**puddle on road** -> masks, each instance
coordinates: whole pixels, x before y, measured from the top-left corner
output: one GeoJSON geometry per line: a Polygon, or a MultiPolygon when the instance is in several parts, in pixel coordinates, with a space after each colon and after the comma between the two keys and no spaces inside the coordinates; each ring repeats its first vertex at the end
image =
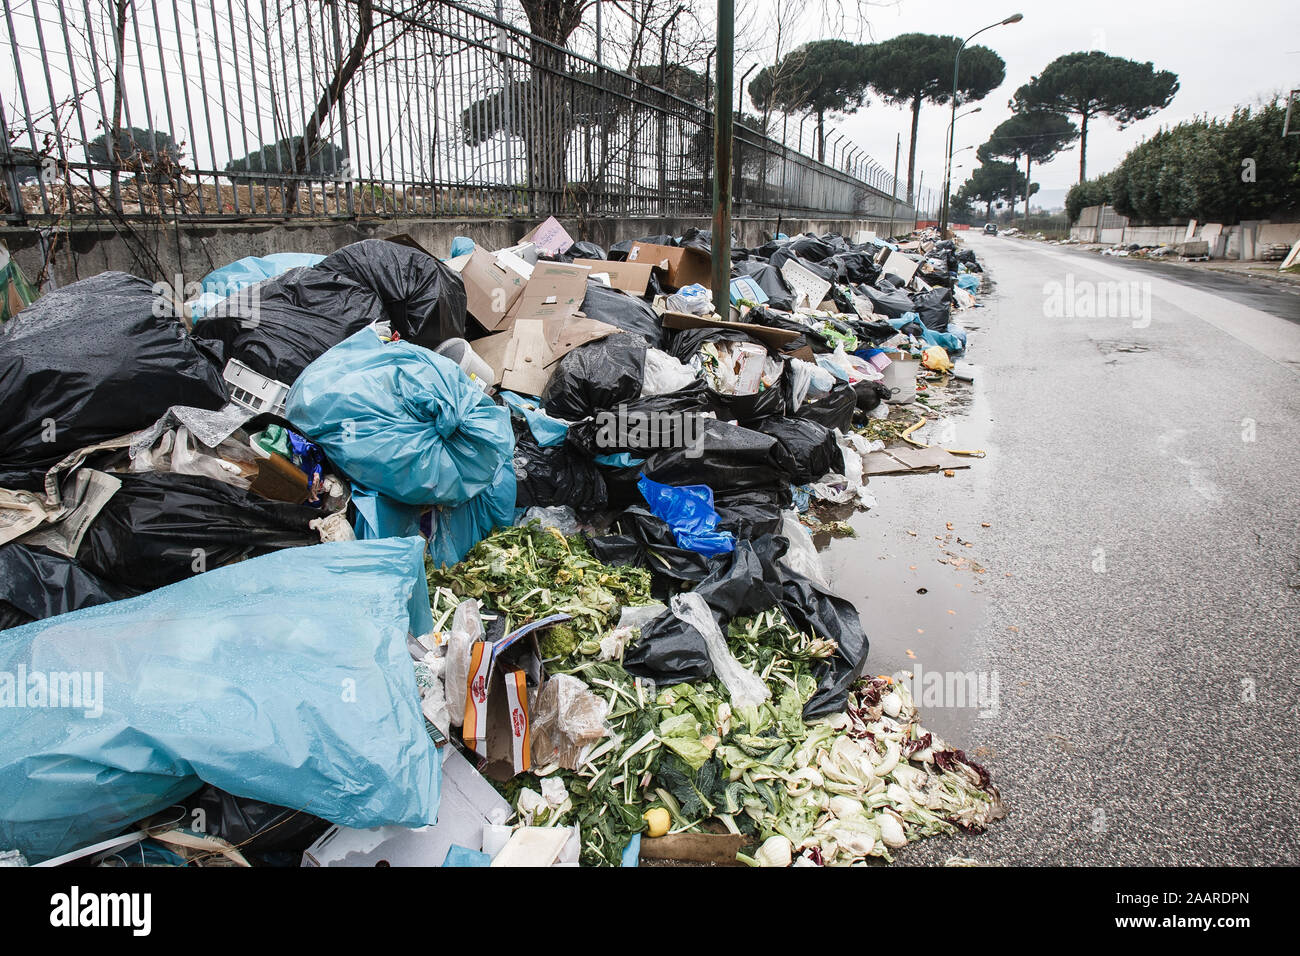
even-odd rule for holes
{"type": "MultiPolygon", "coordinates": [[[[979,711],[988,707],[996,692],[985,674],[986,698],[982,701],[955,691],[956,683],[973,688],[967,649],[985,620],[986,593],[997,568],[983,567],[979,541],[992,530],[984,527],[972,471],[992,466],[992,455],[947,478],[942,473],[877,476],[868,482],[878,506],[865,513],[826,515],[828,519],[846,517],[857,537],[815,536],[825,570],[836,591],[854,602],[871,643],[867,667],[871,674],[943,674],[947,689],[935,704],[918,699],[926,724],[955,746],[973,749],[980,743],[979,711]]],[[[988,448],[987,418],[976,388],[957,386],[943,391],[943,415],[937,422],[932,411],[918,404],[911,407],[908,421],[925,414],[933,423],[914,433],[922,440],[959,448],[988,448]]]]}

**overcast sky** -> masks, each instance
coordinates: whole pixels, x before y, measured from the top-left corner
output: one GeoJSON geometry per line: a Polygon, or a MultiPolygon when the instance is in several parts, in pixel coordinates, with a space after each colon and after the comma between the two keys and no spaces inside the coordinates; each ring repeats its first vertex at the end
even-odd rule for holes
{"type": "MultiPolygon", "coordinates": [[[[972,42],[993,48],[1006,62],[1006,81],[980,102],[981,112],[958,121],[955,148],[980,145],[1010,112],[1007,105],[1016,89],[1062,53],[1094,49],[1168,69],[1178,75],[1181,87],[1168,109],[1120,131],[1110,119],[1094,119],[1089,126],[1088,175],[1110,171],[1132,147],[1161,127],[1204,114],[1229,115],[1234,106],[1300,86],[1300,0],[1248,0],[1236,3],[1154,0],[901,0],[872,6],[869,13],[871,39],[879,40],[907,32],[945,33],[964,37],[1017,11],[1025,14],[1021,23],[993,28],[972,42]]],[[[910,112],[875,102],[838,124],[841,130],[892,171],[896,133],[903,135],[900,179],[905,181],[910,112]]],[[[917,160],[927,189],[941,186],[948,108],[924,104],[921,113],[917,160]]],[[[1050,206],[1060,204],[1062,193],[1077,181],[1079,156],[1077,144],[1033,174],[1050,206]]],[[[958,183],[978,163],[969,149],[954,160],[967,166],[953,176],[958,183]]],[[[825,35],[826,27],[811,17],[805,40],[825,35]]]]}

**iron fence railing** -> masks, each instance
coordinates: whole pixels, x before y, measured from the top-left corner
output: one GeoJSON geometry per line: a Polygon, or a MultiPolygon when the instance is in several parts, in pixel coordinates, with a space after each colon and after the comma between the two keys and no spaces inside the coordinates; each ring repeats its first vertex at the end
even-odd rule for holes
{"type": "MultiPolygon", "coordinates": [[[[0,213],[9,223],[115,219],[220,220],[514,216],[698,216],[711,212],[713,129],[708,76],[671,63],[625,72],[545,41],[495,15],[431,0],[260,0],[2,0],[12,81],[0,74],[0,213]]],[[[732,154],[735,215],[912,218],[891,174],[856,149],[842,144],[829,162],[820,162],[747,125],[738,125],[732,154]]]]}

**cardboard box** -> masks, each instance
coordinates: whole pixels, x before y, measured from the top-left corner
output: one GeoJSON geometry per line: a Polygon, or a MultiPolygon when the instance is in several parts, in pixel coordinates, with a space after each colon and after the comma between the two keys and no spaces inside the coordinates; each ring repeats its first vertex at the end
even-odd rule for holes
{"type": "Polygon", "coordinates": [[[302,865],[308,867],[441,866],[452,844],[476,850],[483,846],[483,828],[507,819],[514,810],[454,747],[444,747],[439,807],[436,825],[418,828],[392,826],[364,829],[333,826],[303,853],[302,865]]]}
{"type": "Polygon", "coordinates": [[[625,291],[637,296],[643,296],[648,288],[650,276],[654,267],[652,263],[632,262],[627,261],[621,262],[590,259],[574,259],[574,264],[589,267],[592,277],[602,273],[609,277],[609,283],[611,287],[625,291]]]}
{"type": "MultiPolygon", "coordinates": [[[[556,614],[525,625],[491,645],[491,664],[486,683],[486,743],[475,742],[473,747],[482,760],[481,772],[494,779],[504,781],[527,769],[530,761],[529,742],[528,700],[536,698],[546,679],[536,635],[542,629],[572,618],[566,614],[556,614]]],[[[467,736],[465,743],[472,744],[467,736]]]]}
{"type": "Polygon", "coordinates": [[[697,248],[689,247],[673,247],[635,242],[628,253],[628,262],[648,263],[664,271],[669,284],[676,288],[696,283],[711,289],[711,278],[712,264],[710,256],[697,248]]]}
{"type": "Polygon", "coordinates": [[[515,267],[514,263],[522,261],[512,256],[497,255],[477,247],[459,270],[467,297],[467,310],[487,331],[496,331],[508,325],[507,314],[523,293],[530,280],[527,275],[515,267]]]}

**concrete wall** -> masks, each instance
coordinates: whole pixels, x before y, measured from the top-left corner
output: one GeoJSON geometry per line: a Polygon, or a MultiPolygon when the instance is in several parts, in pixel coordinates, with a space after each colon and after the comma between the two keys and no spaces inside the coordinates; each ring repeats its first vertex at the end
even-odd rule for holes
{"type": "MultiPolygon", "coordinates": [[[[1300,236],[1300,223],[1276,223],[1268,221],[1245,221],[1238,225],[1225,227],[1217,224],[1198,223],[1193,238],[1210,240],[1209,253],[1212,258],[1253,260],[1271,245],[1280,244],[1291,246],[1300,236]],[[1214,229],[1220,230],[1215,237],[1214,229]]],[[[1082,242],[1095,242],[1110,245],[1173,245],[1184,241],[1187,225],[1153,226],[1133,226],[1107,206],[1092,206],[1081,210],[1079,220],[1071,226],[1070,237],[1082,242]]]]}
{"type": "MultiPolygon", "coordinates": [[[[280,252],[326,253],[361,239],[406,233],[436,255],[446,256],[453,236],[464,235],[491,249],[513,244],[535,225],[535,221],[500,219],[426,220],[267,223],[259,224],[132,224],[130,229],[99,224],[70,227],[56,231],[25,227],[0,227],[0,237],[30,280],[35,281],[46,262],[49,245],[53,244],[51,279],[57,287],[110,269],[173,282],[178,275],[193,283],[216,268],[243,257],[280,252]]],[[[892,230],[888,220],[819,220],[763,218],[734,220],[733,229],[742,245],[758,245],[779,231],[792,235],[807,231],[818,233],[836,232],[851,237],[856,230],[867,229],[882,235],[912,230],[912,220],[898,221],[892,230]]],[[[620,240],[658,234],[679,235],[689,227],[711,228],[709,219],[630,218],[564,222],[571,235],[596,242],[605,248],[620,240]]]]}

